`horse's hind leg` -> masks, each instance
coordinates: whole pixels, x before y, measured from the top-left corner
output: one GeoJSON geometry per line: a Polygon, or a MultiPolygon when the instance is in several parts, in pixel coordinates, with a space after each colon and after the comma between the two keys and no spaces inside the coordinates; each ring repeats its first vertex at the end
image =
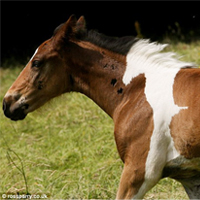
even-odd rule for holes
{"type": "Polygon", "coordinates": [[[190,179],[179,180],[182,184],[184,186],[185,190],[188,195],[190,199],[200,199],[200,176],[196,176],[198,177],[188,178],[190,179]]]}

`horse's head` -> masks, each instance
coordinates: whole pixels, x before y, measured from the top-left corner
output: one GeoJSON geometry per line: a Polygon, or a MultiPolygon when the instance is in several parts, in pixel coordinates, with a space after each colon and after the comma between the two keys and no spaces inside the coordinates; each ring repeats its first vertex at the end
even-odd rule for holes
{"type": "Polygon", "coordinates": [[[28,63],[19,76],[10,88],[6,94],[3,101],[3,106],[4,114],[9,118],[13,120],[17,120],[24,119],[29,112],[33,111],[41,106],[49,100],[53,98],[71,90],[72,84],[70,72],[70,69],[72,66],[69,61],[70,59],[71,49],[72,43],[69,41],[75,39],[76,35],[81,31],[85,31],[85,21],[83,16],[77,21],[74,15],[72,15],[67,22],[61,25],[55,30],[54,34],[51,38],[40,45],[28,63]]]}

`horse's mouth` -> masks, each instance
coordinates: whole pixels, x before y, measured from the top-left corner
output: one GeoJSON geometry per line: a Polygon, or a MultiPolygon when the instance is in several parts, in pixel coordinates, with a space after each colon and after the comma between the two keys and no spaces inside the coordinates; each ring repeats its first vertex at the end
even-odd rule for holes
{"type": "Polygon", "coordinates": [[[7,104],[5,100],[3,100],[3,107],[4,115],[14,121],[21,120],[23,120],[26,116],[27,115],[26,110],[28,109],[29,105],[27,104],[23,104],[19,105],[19,104],[12,105],[8,103],[7,104]]]}

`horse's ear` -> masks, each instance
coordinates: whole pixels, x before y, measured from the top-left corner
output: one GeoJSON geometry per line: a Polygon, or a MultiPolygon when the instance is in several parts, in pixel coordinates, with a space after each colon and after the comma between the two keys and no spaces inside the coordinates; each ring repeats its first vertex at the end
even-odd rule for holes
{"type": "Polygon", "coordinates": [[[64,37],[70,37],[72,34],[73,36],[76,31],[76,26],[77,20],[75,15],[71,15],[69,19],[68,18],[67,23],[66,21],[63,28],[64,30],[64,37]]]}
{"type": "Polygon", "coordinates": [[[63,40],[67,41],[71,39],[80,39],[86,33],[86,29],[85,27],[86,25],[84,17],[82,16],[77,20],[75,15],[71,15],[69,19],[64,23],[60,25],[60,26],[56,28],[53,35],[55,43],[56,44],[61,43],[59,42],[63,43],[63,40]]]}
{"type": "Polygon", "coordinates": [[[79,32],[80,30],[82,30],[80,31],[85,30],[86,26],[86,24],[84,16],[81,16],[78,20],[76,25],[79,32]]]}
{"type": "Polygon", "coordinates": [[[70,38],[75,37],[84,31],[85,31],[85,23],[86,25],[84,17],[82,16],[77,20],[75,15],[71,15],[67,22],[64,25],[65,38],[69,39],[70,38]]]}

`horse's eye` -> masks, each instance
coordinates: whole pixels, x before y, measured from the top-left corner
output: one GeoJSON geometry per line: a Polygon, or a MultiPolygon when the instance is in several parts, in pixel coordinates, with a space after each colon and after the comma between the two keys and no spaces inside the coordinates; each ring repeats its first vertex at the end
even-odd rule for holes
{"type": "Polygon", "coordinates": [[[34,60],[32,63],[32,67],[36,67],[36,68],[40,67],[41,63],[39,60],[34,60]]]}

